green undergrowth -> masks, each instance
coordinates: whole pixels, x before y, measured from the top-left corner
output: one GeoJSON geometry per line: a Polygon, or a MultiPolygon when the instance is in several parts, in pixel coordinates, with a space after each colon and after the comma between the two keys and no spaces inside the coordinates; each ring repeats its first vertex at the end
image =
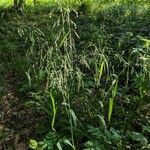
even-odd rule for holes
{"type": "Polygon", "coordinates": [[[2,67],[4,63],[8,66],[4,69],[12,70],[20,82],[16,88],[19,95],[26,98],[25,106],[35,108],[37,111],[46,113],[48,120],[44,120],[39,123],[39,127],[35,130],[40,136],[40,138],[31,139],[29,145],[31,149],[66,149],[102,150],[115,149],[119,150],[128,149],[149,149],[150,145],[150,114],[149,110],[150,88],[150,6],[148,1],[134,1],[123,0],[119,1],[103,1],[101,4],[90,1],[85,2],[67,3],[60,2],[49,5],[37,6],[31,7],[27,6],[23,12],[17,12],[8,8],[0,13],[0,62],[2,67]]]}

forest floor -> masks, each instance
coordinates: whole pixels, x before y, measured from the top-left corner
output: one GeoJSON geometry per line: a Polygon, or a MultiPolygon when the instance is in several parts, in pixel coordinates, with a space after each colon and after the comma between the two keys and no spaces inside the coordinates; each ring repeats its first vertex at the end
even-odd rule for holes
{"type": "Polygon", "coordinates": [[[10,72],[6,74],[5,74],[4,78],[3,85],[1,85],[5,94],[2,97],[1,106],[2,104],[2,110],[0,115],[1,119],[0,126],[0,135],[1,139],[0,144],[1,145],[0,148],[2,150],[7,149],[12,150],[10,149],[22,150],[26,150],[27,148],[25,143],[24,143],[29,137],[30,134],[31,136],[32,128],[34,127],[33,124],[35,123],[35,119],[31,113],[31,110],[24,109],[24,107],[23,100],[16,95],[15,90],[15,84],[17,84],[17,78],[12,74],[14,73],[10,72]]]}

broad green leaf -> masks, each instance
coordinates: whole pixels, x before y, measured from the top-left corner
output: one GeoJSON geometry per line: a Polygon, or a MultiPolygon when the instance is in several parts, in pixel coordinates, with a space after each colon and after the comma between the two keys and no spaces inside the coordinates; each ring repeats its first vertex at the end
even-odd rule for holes
{"type": "Polygon", "coordinates": [[[150,150],[150,144],[147,145],[143,146],[142,146],[141,150],[150,150]]]}
{"type": "Polygon", "coordinates": [[[87,147],[92,148],[94,145],[93,141],[89,141],[83,144],[85,145],[83,146],[87,147]]]}
{"type": "Polygon", "coordinates": [[[148,126],[142,126],[143,130],[149,133],[150,133],[150,126],[146,127],[148,126]]]}
{"type": "Polygon", "coordinates": [[[29,147],[32,149],[35,149],[33,150],[37,149],[38,143],[34,140],[30,139],[29,147]]]}
{"type": "Polygon", "coordinates": [[[130,137],[131,135],[132,140],[140,142],[142,144],[147,144],[148,142],[147,138],[142,134],[137,132],[132,131],[134,132],[130,132],[130,137]]]}

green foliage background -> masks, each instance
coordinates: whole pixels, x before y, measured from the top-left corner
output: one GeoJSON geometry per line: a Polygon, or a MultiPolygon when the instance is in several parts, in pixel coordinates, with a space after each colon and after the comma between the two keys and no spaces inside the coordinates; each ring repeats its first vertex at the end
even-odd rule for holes
{"type": "MultiPolygon", "coordinates": [[[[150,5],[149,0],[109,0],[105,1],[67,0],[65,1],[37,1],[37,5],[33,6],[32,1],[27,1],[25,7],[22,11],[18,11],[11,8],[11,1],[1,1],[0,22],[0,71],[3,75],[10,71],[17,79],[19,84],[15,85],[16,90],[16,94],[24,100],[22,102],[26,109],[30,108],[33,113],[41,113],[45,115],[35,130],[35,140],[31,139],[29,145],[31,149],[86,149],[101,150],[115,149],[119,150],[128,149],[149,149],[150,145],[150,108],[149,104],[150,100],[150,5]]],[[[0,86],[0,96],[3,97],[3,86],[0,86]]],[[[5,79],[0,76],[3,84],[5,79]]]]}

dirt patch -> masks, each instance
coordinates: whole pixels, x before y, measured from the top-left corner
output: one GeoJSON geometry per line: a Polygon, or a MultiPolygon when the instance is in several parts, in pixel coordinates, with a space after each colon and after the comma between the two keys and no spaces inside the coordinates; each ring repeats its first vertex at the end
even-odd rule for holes
{"type": "Polygon", "coordinates": [[[17,78],[11,73],[10,73],[6,75],[5,75],[4,79],[5,81],[3,86],[4,90],[3,88],[5,94],[3,95],[1,100],[0,125],[0,150],[26,150],[28,146],[26,144],[32,135],[33,132],[36,127],[37,126],[40,119],[40,117],[35,117],[40,115],[36,113],[31,109],[25,107],[24,104],[24,100],[17,96],[15,90],[15,86],[17,78]]]}

